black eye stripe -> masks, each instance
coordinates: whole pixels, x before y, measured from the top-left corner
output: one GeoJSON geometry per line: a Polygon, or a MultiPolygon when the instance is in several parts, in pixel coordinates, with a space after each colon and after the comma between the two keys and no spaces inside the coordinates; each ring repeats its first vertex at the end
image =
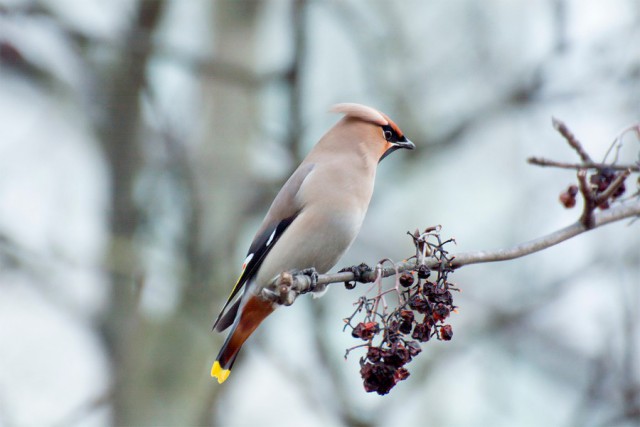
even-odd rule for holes
{"type": "Polygon", "coordinates": [[[398,135],[392,127],[388,125],[384,125],[382,126],[384,138],[389,142],[395,143],[393,142],[398,142],[399,139],[398,135]]]}

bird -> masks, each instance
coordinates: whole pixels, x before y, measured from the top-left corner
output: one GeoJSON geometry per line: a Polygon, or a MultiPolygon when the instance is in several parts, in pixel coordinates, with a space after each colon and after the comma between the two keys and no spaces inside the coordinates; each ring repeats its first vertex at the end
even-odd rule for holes
{"type": "Polygon", "coordinates": [[[278,304],[263,297],[261,291],[282,272],[309,270],[322,274],[330,270],[353,243],[360,229],[372,196],[376,171],[379,162],[398,149],[415,149],[414,145],[387,115],[371,107],[354,103],[341,103],[333,106],[329,111],[344,115],[317,143],[285,183],[274,199],[250,246],[239,277],[213,326],[216,331],[230,330],[211,368],[211,375],[221,384],[227,379],[242,346],[263,320],[277,308],[278,304]]]}

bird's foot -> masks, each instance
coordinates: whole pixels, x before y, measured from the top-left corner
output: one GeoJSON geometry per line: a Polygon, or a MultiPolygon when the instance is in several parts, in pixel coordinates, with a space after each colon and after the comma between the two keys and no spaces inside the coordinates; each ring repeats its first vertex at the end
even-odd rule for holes
{"type": "Polygon", "coordinates": [[[318,285],[318,279],[319,275],[315,268],[309,268],[300,270],[294,270],[287,272],[283,272],[279,275],[267,286],[261,290],[261,297],[278,305],[290,306],[299,295],[311,292],[315,294],[321,292],[326,288],[326,284],[318,285]],[[300,275],[306,276],[310,279],[308,281],[301,278],[296,277],[300,275]]]}
{"type": "Polygon", "coordinates": [[[261,296],[264,300],[269,301],[277,305],[291,306],[299,294],[294,284],[295,282],[294,276],[289,272],[283,272],[271,281],[273,282],[261,289],[261,296]]]}
{"type": "Polygon", "coordinates": [[[324,284],[318,284],[318,279],[319,275],[315,268],[311,267],[312,268],[307,268],[300,271],[298,273],[309,277],[310,283],[308,290],[305,292],[312,292],[316,293],[325,291],[326,285],[324,284]]]}
{"type": "Polygon", "coordinates": [[[344,286],[348,289],[352,289],[355,288],[357,282],[362,283],[367,283],[370,281],[364,276],[374,270],[366,264],[362,263],[359,265],[344,268],[338,271],[341,272],[349,272],[353,273],[354,277],[353,281],[346,281],[344,286]]]}

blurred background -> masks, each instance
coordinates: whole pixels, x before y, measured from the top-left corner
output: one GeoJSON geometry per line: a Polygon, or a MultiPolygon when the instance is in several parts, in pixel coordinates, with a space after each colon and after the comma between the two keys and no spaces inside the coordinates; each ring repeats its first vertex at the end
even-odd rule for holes
{"type": "MultiPolygon", "coordinates": [[[[445,1],[195,0],[0,0],[0,401],[0,426],[208,425],[223,426],[640,426],[640,225],[621,222],[587,233],[543,252],[512,262],[467,266],[451,277],[464,292],[456,295],[452,342],[429,342],[408,367],[412,375],[384,397],[365,393],[360,380],[357,350],[345,362],[344,351],[357,343],[341,326],[366,286],[349,291],[335,284],[323,299],[301,298],[292,307],[278,310],[248,342],[224,387],[209,377],[209,369],[224,336],[210,331],[212,323],[236,279],[250,241],[277,190],[307,152],[338,117],[326,112],[336,102],[359,102],[379,108],[394,119],[419,149],[394,154],[380,165],[375,194],[359,238],[336,268],[388,258],[399,261],[413,253],[406,231],[441,223],[444,237],[456,237],[454,252],[507,247],[548,233],[576,221],[580,209],[564,210],[557,195],[575,180],[575,172],[529,167],[525,158],[536,155],[571,162],[579,160],[550,125],[552,115],[565,121],[595,160],[600,160],[621,129],[640,120],[640,3],[636,0],[445,1]]],[[[640,143],[628,134],[619,161],[636,161],[640,143]]]]}

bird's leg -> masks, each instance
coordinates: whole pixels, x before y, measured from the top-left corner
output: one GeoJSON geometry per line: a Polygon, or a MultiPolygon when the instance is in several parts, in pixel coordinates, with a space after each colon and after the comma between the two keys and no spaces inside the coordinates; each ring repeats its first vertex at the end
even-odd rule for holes
{"type": "Polygon", "coordinates": [[[283,272],[275,277],[270,284],[264,287],[261,291],[261,296],[264,300],[272,302],[278,305],[291,306],[299,294],[299,291],[294,286],[294,276],[289,272],[283,272]]]}
{"type": "Polygon", "coordinates": [[[354,280],[345,282],[345,286],[347,289],[351,289],[355,288],[356,282],[363,283],[367,283],[372,281],[365,277],[365,276],[374,270],[366,264],[362,263],[359,265],[344,268],[338,271],[341,272],[351,272],[354,276],[354,280]]]}
{"type": "Polygon", "coordinates": [[[266,300],[281,305],[290,306],[299,295],[311,292],[317,293],[325,290],[326,284],[318,285],[318,274],[315,268],[306,268],[308,269],[296,270],[288,272],[283,272],[272,280],[272,282],[261,290],[261,297],[266,300]],[[308,276],[309,281],[296,279],[298,275],[308,276]]]}

